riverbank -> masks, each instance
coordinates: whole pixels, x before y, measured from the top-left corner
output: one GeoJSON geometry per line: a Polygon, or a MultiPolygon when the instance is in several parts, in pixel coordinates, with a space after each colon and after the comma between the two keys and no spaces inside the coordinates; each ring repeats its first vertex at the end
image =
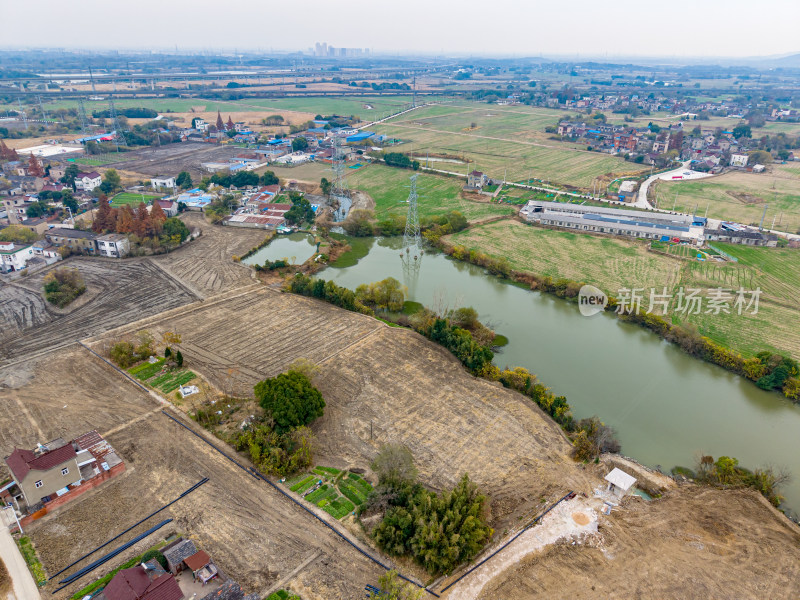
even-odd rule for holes
{"type": "MultiPolygon", "coordinates": [[[[456,235],[428,239],[449,256],[487,268],[492,274],[509,278],[533,289],[553,294],[576,303],[579,290],[584,283],[598,285],[607,291],[611,288],[671,289],[687,278],[670,272],[672,258],[649,257],[643,247],[628,241],[537,228],[515,221],[478,228],[482,231],[492,230],[490,236],[475,237],[473,226],[456,235]],[[530,270],[517,270],[512,267],[541,260],[541,256],[534,257],[534,247],[520,247],[523,241],[533,236],[543,237],[551,244],[572,244],[590,265],[584,269],[567,266],[558,271],[589,276],[580,280],[541,274],[530,270]],[[615,262],[606,277],[599,281],[596,272],[606,272],[599,265],[615,262]],[[496,246],[502,239],[502,250],[496,246]]],[[[675,319],[645,312],[648,303],[646,297],[640,311],[626,310],[619,318],[643,326],[668,341],[674,343],[690,355],[720,366],[757,384],[764,389],[774,389],[793,401],[800,399],[800,366],[786,353],[779,353],[769,346],[758,348],[747,357],[738,351],[717,342],[675,319]]],[[[750,315],[726,315],[719,313],[716,320],[728,322],[737,317],[744,323],[750,315]]],[[[619,307],[612,291],[605,311],[616,313],[619,307]]],[[[568,256],[555,253],[554,259],[568,260],[568,256]]],[[[692,284],[700,286],[702,280],[696,276],[692,284]]]]}

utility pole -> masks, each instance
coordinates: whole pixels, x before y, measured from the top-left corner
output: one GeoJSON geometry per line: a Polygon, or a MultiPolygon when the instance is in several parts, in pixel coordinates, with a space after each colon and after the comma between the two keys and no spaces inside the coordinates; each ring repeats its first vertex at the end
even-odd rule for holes
{"type": "Polygon", "coordinates": [[[768,207],[768,204],[765,206],[759,226],[759,231],[762,231],[763,229],[763,222],[765,218],[768,207]]]}

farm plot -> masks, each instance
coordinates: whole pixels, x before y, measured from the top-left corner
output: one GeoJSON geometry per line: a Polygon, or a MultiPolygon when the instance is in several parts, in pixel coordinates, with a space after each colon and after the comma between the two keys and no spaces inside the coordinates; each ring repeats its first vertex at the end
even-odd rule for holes
{"type": "MultiPolygon", "coordinates": [[[[293,360],[301,356],[318,363],[383,326],[378,321],[336,309],[327,304],[258,287],[245,293],[230,293],[208,301],[194,310],[170,315],[168,321],[157,317],[129,329],[123,328],[119,331],[135,331],[145,326],[158,338],[166,329],[182,334],[181,350],[188,364],[212,381],[218,388],[232,395],[251,396],[255,383],[284,371],[293,360]]],[[[107,335],[95,342],[100,348],[107,335]]]]}
{"type": "Polygon", "coordinates": [[[698,214],[705,214],[707,208],[709,218],[734,221],[749,225],[758,225],[767,207],[764,226],[770,229],[774,218],[776,229],[793,233],[800,230],[800,177],[788,170],[773,165],[771,173],[758,174],[743,172],[733,172],[702,180],[679,182],[658,181],[655,188],[660,207],[691,213],[697,205],[698,214]]]}
{"type": "Polygon", "coordinates": [[[0,398],[3,408],[0,424],[0,451],[5,457],[16,447],[33,448],[36,443],[62,437],[69,439],[96,428],[101,435],[156,408],[156,402],[118,374],[109,366],[78,345],[73,345],[58,351],[46,354],[13,367],[0,368],[0,398]]]}
{"type": "Polygon", "coordinates": [[[187,369],[179,368],[171,368],[165,365],[165,358],[160,358],[152,362],[146,361],[136,366],[129,368],[128,372],[139,380],[153,388],[158,389],[164,393],[168,393],[189,382],[195,378],[195,374],[187,369]]]}
{"type": "MultiPolygon", "coordinates": [[[[123,261],[111,261],[92,258],[78,257],[67,261],[67,265],[78,269],[86,282],[89,297],[86,302],[76,304],[76,308],[60,314],[52,313],[48,321],[42,321],[41,317],[29,318],[29,306],[16,300],[19,295],[12,285],[0,287],[0,297],[12,301],[0,303],[20,312],[12,316],[14,322],[22,324],[26,329],[4,331],[0,348],[0,364],[14,360],[19,360],[30,354],[63,346],[114,327],[194,301],[198,297],[178,282],[173,280],[148,259],[134,259],[123,261]]],[[[45,270],[26,279],[26,287],[32,290],[42,289],[45,270]]],[[[37,311],[42,307],[36,302],[37,311]]]]}
{"type": "Polygon", "coordinates": [[[199,182],[202,176],[209,174],[202,168],[201,163],[226,161],[240,153],[242,149],[231,146],[219,146],[211,144],[197,143],[174,143],[152,148],[145,148],[125,153],[126,160],[122,168],[128,173],[135,173],[140,174],[145,178],[157,177],[187,171],[195,181],[199,182]]]}
{"type": "Polygon", "coordinates": [[[411,142],[399,146],[400,151],[408,151],[412,143],[414,154],[429,153],[462,156],[470,161],[469,169],[475,168],[485,172],[493,178],[516,181],[526,179],[531,176],[548,181],[588,189],[595,178],[606,175],[611,178],[639,173],[644,170],[643,166],[627,162],[620,158],[583,150],[572,149],[569,145],[554,141],[542,143],[482,134],[480,129],[470,132],[453,132],[437,129],[435,125],[415,125],[389,122],[375,126],[374,131],[411,142]]]}
{"type": "MultiPolygon", "coordinates": [[[[429,218],[444,214],[453,210],[460,211],[469,221],[479,221],[493,216],[508,215],[514,212],[512,208],[486,202],[477,202],[461,198],[463,180],[420,173],[417,181],[419,218],[429,218]]],[[[350,187],[367,193],[375,202],[375,212],[378,219],[391,215],[405,216],[408,210],[409,178],[415,172],[381,165],[372,165],[354,172],[348,179],[350,187]]]]}
{"type": "Polygon", "coordinates": [[[800,583],[793,574],[800,559],[800,537],[795,526],[771,508],[752,490],[725,490],[682,487],[657,502],[627,501],[622,508],[601,519],[602,532],[585,543],[560,543],[528,556],[504,572],[494,573],[489,569],[469,576],[495,577],[486,584],[478,599],[513,598],[517,600],[594,597],[618,600],[643,596],[668,600],[701,600],[734,596],[741,599],[774,598],[794,598],[800,596],[800,583]],[[743,571],[749,575],[744,578],[739,576],[743,571]]]}
{"type": "MultiPolygon", "coordinates": [[[[311,555],[319,552],[324,558],[309,565],[301,574],[312,582],[312,589],[322,597],[355,597],[365,584],[377,578],[381,571],[293,504],[225,459],[160,413],[156,413],[146,420],[134,423],[107,438],[128,465],[126,474],[107,483],[95,493],[61,507],[53,517],[39,520],[28,531],[48,572],[53,573],[168,501],[203,477],[209,477],[209,482],[162,513],[159,518],[173,518],[172,530],[190,537],[211,554],[222,570],[240,583],[247,592],[263,592],[280,577],[287,575],[311,555]]],[[[140,552],[153,542],[147,539],[113,559],[99,571],[106,572],[140,552]]],[[[87,581],[82,579],[54,597],[59,600],[80,588],[87,581]]],[[[156,521],[151,520],[132,531],[129,537],[143,531],[156,521]]],[[[43,591],[52,591],[52,584],[43,591]]]]}
{"type": "Polygon", "coordinates": [[[200,298],[252,283],[252,271],[244,265],[234,262],[233,256],[241,256],[264,240],[265,234],[264,230],[248,229],[209,225],[200,212],[186,212],[180,218],[191,228],[198,228],[203,234],[189,244],[171,253],[151,258],[157,265],[188,287],[200,298]]]}
{"type": "Polygon", "coordinates": [[[319,467],[314,467],[312,475],[304,473],[284,482],[290,489],[308,501],[323,509],[335,518],[340,519],[349,514],[357,507],[363,504],[373,487],[356,473],[349,472],[330,467],[319,467]]]}
{"type": "Polygon", "coordinates": [[[0,342],[9,337],[14,337],[24,330],[38,326],[51,320],[54,316],[48,310],[48,306],[41,293],[13,284],[1,283],[0,288],[0,342]]]}
{"type": "Polygon", "coordinates": [[[111,200],[112,207],[119,207],[126,204],[130,204],[136,207],[141,203],[150,204],[152,201],[162,197],[161,195],[138,194],[136,193],[123,192],[115,195],[111,200]]]}
{"type": "Polygon", "coordinates": [[[608,237],[598,237],[531,226],[515,220],[507,220],[474,227],[449,237],[449,242],[481,251],[495,257],[507,257],[514,269],[550,277],[571,279],[593,284],[614,295],[623,287],[657,288],[672,287],[677,280],[680,263],[667,257],[648,252],[644,244],[637,242],[608,237]]]}

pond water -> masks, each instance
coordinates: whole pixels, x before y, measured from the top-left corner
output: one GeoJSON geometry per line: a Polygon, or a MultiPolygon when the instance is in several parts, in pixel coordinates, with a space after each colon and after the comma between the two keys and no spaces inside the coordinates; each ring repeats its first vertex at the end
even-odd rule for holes
{"type": "Polygon", "coordinates": [[[780,489],[789,508],[800,510],[800,407],[778,394],[762,391],[750,382],[713,365],[694,359],[650,332],[606,314],[583,318],[575,304],[492,277],[482,269],[433,251],[424,255],[417,273],[404,271],[400,257],[401,238],[354,239],[357,252],[343,257],[318,275],[349,288],[393,276],[409,288],[409,299],[439,310],[471,305],[479,312],[481,320],[510,341],[495,357],[496,366],[525,366],[557,394],[566,396],[577,419],[595,415],[617,430],[624,454],[667,471],[677,464],[693,468],[701,454],[738,457],[741,465],[750,468],[769,465],[794,477],[780,489]]]}
{"type": "Polygon", "coordinates": [[[263,265],[266,260],[274,261],[286,258],[292,264],[301,264],[314,255],[316,248],[313,235],[304,233],[294,233],[287,235],[276,235],[268,245],[260,249],[254,254],[243,260],[243,264],[254,265],[263,265]]]}

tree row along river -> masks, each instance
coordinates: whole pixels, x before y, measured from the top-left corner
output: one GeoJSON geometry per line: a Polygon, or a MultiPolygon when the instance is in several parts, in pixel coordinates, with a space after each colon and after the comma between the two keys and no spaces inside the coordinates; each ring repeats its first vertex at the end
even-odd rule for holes
{"type": "MultiPolygon", "coordinates": [[[[351,289],[392,276],[408,287],[409,298],[435,310],[471,306],[479,312],[481,321],[510,340],[493,360],[498,367],[525,366],[557,394],[566,396],[577,419],[594,415],[617,430],[623,453],[647,465],[667,471],[677,465],[693,468],[702,454],[735,456],[745,468],[768,466],[790,474],[790,480],[780,488],[787,507],[800,513],[800,407],[778,394],[762,391],[750,382],[723,369],[691,357],[641,327],[620,322],[611,314],[583,317],[575,304],[495,278],[482,269],[428,249],[416,274],[404,272],[400,257],[401,238],[361,238],[351,241],[354,249],[317,275],[351,289]]],[[[281,239],[282,256],[303,256],[309,247],[307,238],[281,239]]]]}

